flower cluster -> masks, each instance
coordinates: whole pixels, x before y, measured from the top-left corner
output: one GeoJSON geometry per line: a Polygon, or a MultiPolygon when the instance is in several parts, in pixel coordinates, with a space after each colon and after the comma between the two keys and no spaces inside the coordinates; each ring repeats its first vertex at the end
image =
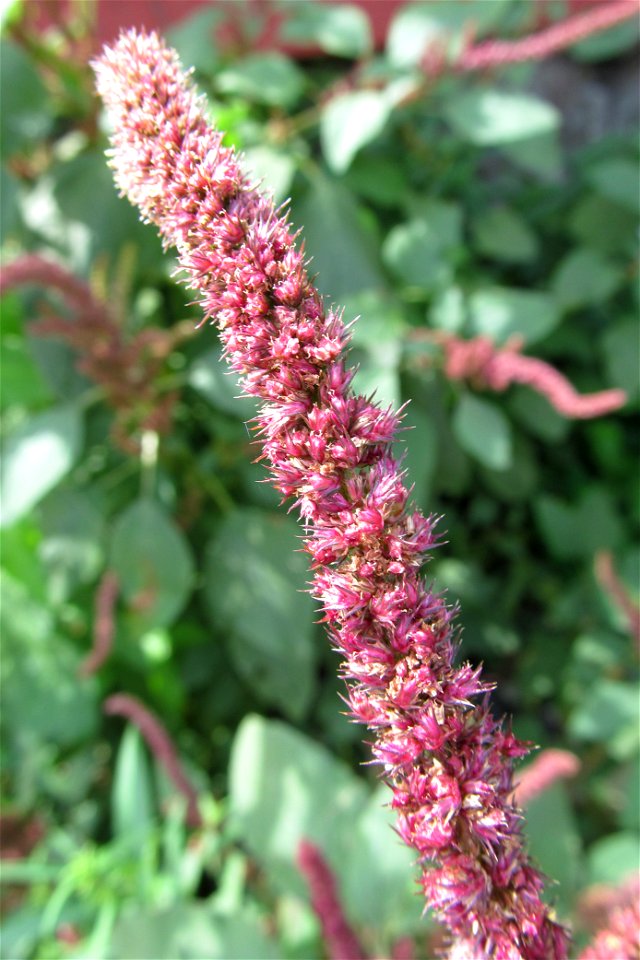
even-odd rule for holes
{"type": "Polygon", "coordinates": [[[98,89],[113,119],[111,162],[119,188],[179,251],[180,263],[207,316],[217,323],[228,363],[240,374],[245,393],[263,400],[256,426],[275,487],[297,504],[306,529],[305,545],[314,567],[313,594],[321,604],[332,642],[342,655],[351,713],[375,734],[373,753],[392,789],[400,836],[419,854],[425,899],[456,938],[469,944],[475,958],[549,960],[566,956],[566,933],[540,898],[544,879],[528,861],[513,800],[512,761],[528,749],[491,716],[478,669],[453,663],[458,647],[450,612],[442,598],[428,589],[420,573],[426,551],[435,545],[434,522],[411,508],[402,470],[390,452],[399,416],[350,391],[352,375],[343,362],[348,337],[340,315],[325,308],[308,275],[303,252],[289,223],[246,179],[233,152],[221,145],[221,135],[210,127],[177,58],[156,35],[130,31],[95,63],[98,89]]]}

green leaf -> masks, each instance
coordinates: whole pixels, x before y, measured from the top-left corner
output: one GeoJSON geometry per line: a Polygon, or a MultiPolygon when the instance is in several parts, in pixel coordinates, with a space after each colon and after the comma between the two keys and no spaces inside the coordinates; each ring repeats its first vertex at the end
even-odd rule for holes
{"type": "Polygon", "coordinates": [[[177,51],[183,64],[187,65],[208,76],[214,76],[219,67],[220,59],[215,33],[216,29],[225,19],[224,10],[208,6],[186,17],[168,30],[166,35],[169,45],[177,51]]]}
{"type": "Polygon", "coordinates": [[[307,564],[300,550],[300,529],[293,519],[261,510],[243,509],[227,514],[207,550],[205,565],[204,597],[211,622],[224,632],[230,657],[237,671],[264,702],[276,706],[294,720],[305,716],[313,693],[315,654],[313,621],[314,615],[313,603],[305,591],[307,564]]]}
{"type": "Polygon", "coordinates": [[[504,206],[496,206],[484,211],[477,219],[473,225],[474,238],[480,252],[490,257],[510,263],[527,263],[538,255],[538,243],[535,235],[521,216],[511,208],[504,206]]]}
{"type": "Polygon", "coordinates": [[[67,600],[77,585],[89,583],[97,577],[104,563],[104,550],[103,543],[104,523],[103,518],[94,501],[88,494],[79,490],[62,488],[56,491],[45,500],[41,512],[41,523],[43,535],[39,550],[39,554],[49,574],[49,595],[58,602],[67,600]]]}
{"type": "MultiPolygon", "coordinates": [[[[24,337],[12,335],[2,337],[2,391],[0,395],[0,408],[4,410],[11,406],[23,406],[31,409],[41,407],[51,402],[51,394],[34,361],[24,337]]],[[[5,316],[3,306],[3,324],[5,316]]]]}
{"type": "Polygon", "coordinates": [[[125,840],[137,836],[138,841],[142,841],[155,824],[154,808],[154,796],[148,757],[140,733],[133,724],[127,724],[116,755],[113,783],[111,793],[111,806],[112,828],[115,837],[125,840]]]}
{"type": "Polygon", "coordinates": [[[599,194],[623,206],[636,213],[640,213],[640,188],[637,163],[620,157],[602,161],[589,169],[587,173],[587,178],[599,194]]]}
{"type": "Polygon", "coordinates": [[[3,641],[0,647],[1,666],[0,677],[4,722],[13,732],[26,731],[42,739],[66,746],[82,740],[94,733],[97,719],[97,687],[93,677],[79,682],[77,675],[81,657],[77,650],[65,639],[57,634],[50,610],[32,599],[22,584],[2,572],[0,576],[0,622],[3,641]]]}
{"type": "Polygon", "coordinates": [[[177,960],[240,960],[257,957],[261,960],[278,960],[280,954],[274,941],[265,935],[258,917],[246,908],[231,916],[218,916],[209,904],[196,902],[177,904],[167,908],[154,910],[150,908],[126,910],[119,916],[112,934],[109,957],[131,960],[177,960]]]}
{"type": "Polygon", "coordinates": [[[295,162],[291,154],[268,146],[256,146],[247,149],[243,152],[242,159],[243,168],[258,181],[261,183],[261,187],[272,193],[275,203],[280,203],[287,199],[295,172],[295,162]]]}
{"type": "Polygon", "coordinates": [[[444,115],[459,136],[478,146],[497,146],[534,137],[557,129],[560,123],[560,116],[557,110],[548,103],[533,96],[496,89],[478,87],[455,95],[445,103],[444,115]]]}
{"type": "Polygon", "coordinates": [[[467,320],[467,306],[465,294],[461,287],[449,284],[434,300],[428,314],[430,324],[435,327],[451,333],[462,333],[467,320]]]}
{"type": "Polygon", "coordinates": [[[302,96],[306,82],[305,75],[291,59],[278,52],[255,53],[237,61],[217,75],[216,86],[223,93],[238,95],[269,106],[292,108],[302,96]]]}
{"type": "Polygon", "coordinates": [[[193,589],[194,565],[189,546],[183,534],[159,504],[152,500],[143,498],[136,501],[118,516],[114,524],[111,542],[111,565],[119,579],[123,596],[127,600],[137,626],[142,631],[172,623],[183,608],[193,589]]]}
{"type": "Polygon", "coordinates": [[[534,136],[503,143],[500,147],[501,152],[517,167],[533,175],[537,180],[558,184],[562,179],[564,168],[564,156],[557,128],[534,136]]]}
{"type": "Polygon", "coordinates": [[[618,254],[624,256],[634,256],[636,247],[636,236],[637,216],[618,202],[608,199],[604,196],[590,194],[582,198],[578,203],[569,218],[568,224],[572,234],[581,246],[590,247],[600,251],[604,254],[618,254]]]}
{"type": "Polygon", "coordinates": [[[428,3],[412,3],[404,5],[392,20],[387,39],[387,56],[393,67],[404,68],[418,66],[431,44],[446,42],[453,54],[462,46],[464,28],[472,28],[475,36],[481,36],[502,18],[504,11],[512,0],[494,0],[490,3],[478,3],[473,0],[456,0],[455,4],[447,0],[432,0],[428,3]]]}
{"type": "Polygon", "coordinates": [[[605,333],[603,337],[603,345],[608,377],[612,386],[622,388],[627,392],[629,399],[633,399],[637,394],[640,388],[640,376],[638,370],[638,358],[640,354],[640,328],[635,317],[627,317],[613,324],[605,333]]]}
{"type": "Polygon", "coordinates": [[[391,796],[388,785],[380,784],[368,799],[353,826],[354,842],[350,857],[343,858],[339,871],[341,896],[347,908],[347,914],[360,928],[375,930],[378,937],[388,943],[413,931],[424,931],[425,920],[419,900],[415,894],[415,858],[408,847],[400,843],[394,829],[396,816],[389,808],[391,796]]]}
{"type": "Polygon", "coordinates": [[[561,560],[574,557],[591,556],[601,549],[614,549],[623,541],[624,529],[611,493],[597,486],[591,486],[584,491],[578,504],[567,503],[552,495],[540,495],[533,506],[540,531],[552,553],[561,560]]]}
{"type": "Polygon", "coordinates": [[[618,887],[632,875],[637,875],[638,869],[638,851],[640,847],[640,837],[636,832],[628,831],[622,831],[605,837],[593,843],[588,852],[588,884],[604,884],[614,887],[618,887]]]}
{"type": "Polygon", "coordinates": [[[236,375],[229,371],[222,357],[222,348],[217,346],[198,357],[189,367],[188,376],[188,383],[217,408],[237,418],[248,421],[256,414],[257,404],[254,398],[244,396],[236,375]]]}
{"type": "Polygon", "coordinates": [[[552,406],[547,398],[528,388],[516,385],[513,389],[509,399],[509,409],[517,420],[524,425],[529,432],[547,442],[557,442],[563,440],[567,435],[570,429],[570,421],[557,412],[552,406]]]}
{"type": "Polygon", "coordinates": [[[510,424],[500,409],[491,402],[466,392],[460,399],[453,416],[453,431],[462,448],[486,467],[495,470],[503,470],[508,468],[512,461],[512,440],[510,424]]]}
{"type": "Polygon", "coordinates": [[[374,395],[380,404],[398,407],[401,403],[400,373],[401,342],[404,326],[403,317],[396,304],[391,298],[382,296],[376,291],[364,291],[344,301],[345,316],[358,318],[352,329],[352,342],[354,349],[350,357],[357,370],[353,383],[356,391],[367,396],[374,395]]]}
{"type": "Polygon", "coordinates": [[[347,170],[359,149],[374,140],[383,130],[391,111],[391,104],[383,92],[363,90],[340,95],[331,99],[321,113],[320,136],[322,149],[328,165],[334,172],[342,173],[347,170]]]}
{"type": "Polygon", "coordinates": [[[364,10],[354,5],[343,3],[337,4],[317,3],[306,0],[296,4],[288,3],[285,9],[293,8],[280,31],[282,39],[288,42],[316,45],[328,54],[350,58],[364,57],[372,49],[372,37],[369,19],[364,10]]]}
{"type": "Polygon", "coordinates": [[[2,461],[2,498],[0,510],[0,526],[7,526],[26,514],[31,508],[59,483],[72,467],[79,456],[82,444],[83,424],[82,410],[77,406],[65,405],[56,407],[27,419],[12,433],[7,436],[3,444],[2,461]]]}
{"type": "Polygon", "coordinates": [[[229,774],[229,814],[232,827],[276,883],[286,889],[302,893],[304,888],[295,860],[300,839],[307,838],[319,846],[331,864],[347,863],[357,843],[353,827],[368,797],[365,784],[323,747],[284,723],[249,715],[242,721],[233,743],[229,774]]]}
{"type": "Polygon", "coordinates": [[[409,287],[431,292],[448,281],[451,275],[450,259],[461,241],[462,217],[459,205],[435,201],[430,201],[422,205],[421,215],[391,229],[383,245],[383,257],[388,267],[409,287]]]}
{"type": "Polygon", "coordinates": [[[514,335],[521,337],[528,343],[539,341],[549,334],[557,325],[560,319],[560,312],[552,297],[542,292],[495,286],[478,289],[469,298],[470,331],[474,334],[488,336],[499,344],[503,344],[514,335]]]}
{"type": "Polygon", "coordinates": [[[630,759],[636,755],[640,746],[640,690],[637,684],[605,679],[599,679],[582,699],[570,715],[568,727],[571,735],[580,740],[604,744],[609,755],[617,759],[630,759]]]}
{"type": "Polygon", "coordinates": [[[0,114],[0,151],[4,158],[33,147],[48,134],[53,119],[46,90],[32,62],[18,46],[3,39],[0,43],[0,82],[2,90],[2,110],[0,114]]]}
{"type": "Polygon", "coordinates": [[[573,900],[581,875],[581,843],[579,830],[564,785],[558,782],[528,802],[525,815],[525,829],[532,857],[546,875],[554,878],[558,885],[553,891],[554,900],[558,897],[562,913],[568,913],[573,905],[573,900]]]}
{"type": "Polygon", "coordinates": [[[359,217],[359,209],[350,191],[337,181],[320,174],[309,176],[308,188],[300,201],[294,200],[292,218],[293,222],[304,226],[305,249],[311,260],[313,271],[318,273],[317,286],[333,303],[341,303],[349,296],[363,290],[380,288],[384,286],[375,246],[364,230],[359,217]]]}
{"type": "Polygon", "coordinates": [[[554,273],[551,284],[555,298],[562,309],[569,310],[601,302],[609,297],[617,288],[624,278],[622,271],[618,266],[604,257],[597,251],[585,247],[575,249],[563,259],[554,273]]]}

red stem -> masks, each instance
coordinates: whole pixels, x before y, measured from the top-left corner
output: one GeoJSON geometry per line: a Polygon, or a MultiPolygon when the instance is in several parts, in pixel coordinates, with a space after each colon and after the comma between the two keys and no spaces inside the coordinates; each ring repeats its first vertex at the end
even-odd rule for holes
{"type": "Polygon", "coordinates": [[[202,819],[199,811],[196,791],[185,775],[179,760],[176,749],[168,733],[157,717],[136,698],[127,694],[116,694],[109,697],[102,706],[105,714],[124,716],[138,728],[154,756],[162,765],[171,781],[187,800],[187,824],[192,827],[202,826],[202,819]]]}
{"type": "Polygon", "coordinates": [[[619,23],[638,15],[640,8],[635,0],[609,0],[593,8],[573,14],[561,22],[555,23],[539,32],[514,41],[488,40],[482,43],[468,47],[462,54],[455,65],[463,71],[474,71],[488,67],[543,59],[580,41],[589,36],[607,29],[619,23]]]}
{"type": "Polygon", "coordinates": [[[320,922],[326,947],[329,953],[330,960],[366,960],[366,955],[356,936],[345,917],[339,898],[335,879],[331,870],[318,847],[306,839],[302,839],[299,844],[297,858],[298,865],[308,885],[312,907],[320,922]]]}
{"type": "Polygon", "coordinates": [[[114,571],[107,571],[102,578],[96,595],[94,629],[93,636],[93,646],[88,656],[84,659],[79,668],[79,675],[85,677],[95,673],[102,666],[109,656],[112,649],[115,626],[114,619],[114,609],[119,587],[119,581],[114,571]]]}

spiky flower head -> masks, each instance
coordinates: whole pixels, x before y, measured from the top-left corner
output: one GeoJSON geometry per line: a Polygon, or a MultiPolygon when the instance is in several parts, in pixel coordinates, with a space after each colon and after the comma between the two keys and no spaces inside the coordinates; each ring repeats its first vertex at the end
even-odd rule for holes
{"type": "Polygon", "coordinates": [[[541,899],[542,877],[527,859],[520,830],[520,816],[512,801],[512,760],[527,750],[492,717],[484,696],[489,688],[476,668],[453,665],[457,647],[450,610],[420,575],[426,552],[435,545],[433,521],[411,507],[403,473],[390,448],[398,425],[398,416],[350,390],[352,375],[343,362],[348,339],[340,315],[325,307],[307,272],[304,255],[288,222],[246,178],[233,151],[221,145],[221,134],[211,128],[177,57],[156,35],[129,31],[95,63],[97,85],[113,121],[111,163],[119,187],[177,251],[190,288],[196,290],[205,315],[217,324],[229,365],[240,375],[244,391],[262,401],[256,425],[274,484],[284,497],[294,499],[306,528],[305,544],[314,572],[312,592],[321,605],[332,642],[342,655],[351,714],[374,733],[373,755],[391,789],[399,834],[419,855],[425,900],[457,939],[470,944],[476,958],[547,960],[566,957],[566,935],[541,899]]]}

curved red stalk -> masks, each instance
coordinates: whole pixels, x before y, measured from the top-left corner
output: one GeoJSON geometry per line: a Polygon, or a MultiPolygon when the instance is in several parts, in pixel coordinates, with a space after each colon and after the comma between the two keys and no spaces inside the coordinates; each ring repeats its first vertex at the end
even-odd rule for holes
{"type": "Polygon", "coordinates": [[[80,665],[78,671],[81,676],[88,676],[98,671],[110,655],[112,648],[115,628],[114,617],[114,609],[118,594],[119,584],[117,575],[112,571],[106,571],[100,582],[96,596],[93,639],[93,645],[90,652],[80,665]]]}
{"type": "Polygon", "coordinates": [[[624,21],[638,16],[640,9],[636,0],[606,0],[598,5],[572,14],[568,17],[534,34],[512,41],[490,40],[465,48],[454,66],[465,71],[473,71],[490,67],[543,59],[593,35],[624,21]]]}
{"type": "Polygon", "coordinates": [[[136,698],[127,694],[116,694],[107,698],[103,705],[104,714],[123,716],[132,722],[139,730],[156,759],[161,763],[170,779],[178,790],[187,799],[187,824],[192,827],[200,827],[202,822],[198,807],[197,793],[183,771],[174,745],[167,731],[155,715],[136,698]]]}
{"type": "Polygon", "coordinates": [[[302,839],[298,847],[297,858],[298,867],[304,876],[309,890],[312,907],[320,922],[324,940],[330,960],[366,960],[366,955],[344,914],[338,893],[335,879],[331,870],[318,847],[306,839],[302,839]]]}

